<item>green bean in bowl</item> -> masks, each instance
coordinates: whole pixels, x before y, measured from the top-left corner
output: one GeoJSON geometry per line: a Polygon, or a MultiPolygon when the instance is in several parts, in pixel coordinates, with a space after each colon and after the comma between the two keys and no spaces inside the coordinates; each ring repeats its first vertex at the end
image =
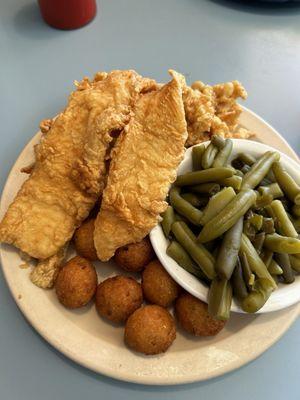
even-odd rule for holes
{"type": "Polygon", "coordinates": [[[161,223],[152,230],[150,239],[158,257],[171,276],[185,289],[196,297],[208,303],[208,310],[214,318],[225,320],[230,318],[230,311],[250,313],[275,311],[290,306],[300,300],[300,243],[299,235],[300,200],[300,169],[297,162],[269,146],[253,141],[238,139],[225,139],[212,135],[211,141],[194,146],[187,150],[167,198],[168,206],[162,217],[161,223]]]}

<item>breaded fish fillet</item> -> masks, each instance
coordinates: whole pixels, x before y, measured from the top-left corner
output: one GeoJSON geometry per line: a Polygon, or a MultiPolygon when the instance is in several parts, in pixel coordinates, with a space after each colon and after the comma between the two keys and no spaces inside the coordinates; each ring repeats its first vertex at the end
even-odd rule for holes
{"type": "Polygon", "coordinates": [[[71,238],[74,231],[89,214],[103,188],[106,174],[105,160],[108,149],[113,138],[112,132],[122,129],[128,121],[131,109],[139,95],[139,92],[152,86],[154,82],[143,78],[133,71],[114,71],[108,74],[99,74],[93,82],[85,80],[79,86],[78,90],[71,94],[68,105],[51,125],[50,129],[36,149],[36,162],[28,180],[24,183],[0,224],[0,241],[12,244],[31,256],[40,259],[46,259],[56,254],[71,238]]]}
{"type": "Polygon", "coordinates": [[[129,123],[119,137],[112,152],[112,156],[106,188],[104,189],[101,207],[95,223],[94,240],[99,259],[103,261],[109,260],[114,254],[116,249],[129,243],[141,241],[157,223],[160,215],[168,205],[165,201],[170,185],[176,179],[176,172],[184,153],[184,145],[187,138],[187,131],[182,96],[183,77],[172,70],[173,80],[158,90],[145,94],[139,98],[134,109],[134,114],[129,123]]]}

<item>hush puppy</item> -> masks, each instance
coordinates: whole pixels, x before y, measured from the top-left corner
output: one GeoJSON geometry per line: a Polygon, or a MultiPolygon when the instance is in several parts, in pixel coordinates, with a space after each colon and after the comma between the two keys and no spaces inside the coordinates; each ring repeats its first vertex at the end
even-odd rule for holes
{"type": "Polygon", "coordinates": [[[96,291],[97,285],[97,275],[94,267],[90,261],[82,257],[76,256],[68,261],[59,272],[55,284],[55,288],[58,299],[65,307],[72,309],[79,308],[89,303],[96,291]]]}
{"type": "Polygon", "coordinates": [[[74,242],[76,250],[79,255],[88,259],[89,260],[94,261],[98,260],[97,253],[94,244],[94,225],[95,219],[90,219],[85,222],[75,231],[74,238],[74,242]]]}
{"type": "Polygon", "coordinates": [[[99,284],[96,293],[96,309],[100,315],[114,322],[118,323],[125,322],[127,319],[134,311],[140,307],[143,301],[143,296],[141,286],[137,281],[132,278],[123,276],[114,276],[116,277],[109,278],[99,284]]]}
{"type": "Polygon", "coordinates": [[[208,308],[207,304],[201,301],[195,297],[188,293],[183,293],[177,298],[175,305],[175,313],[179,323],[185,331],[196,336],[212,336],[218,334],[223,328],[225,324],[225,321],[221,321],[214,318],[208,313],[208,308]]]}
{"type": "Polygon", "coordinates": [[[159,305],[163,307],[167,307],[171,305],[178,296],[180,291],[180,287],[167,272],[158,260],[153,260],[146,266],[143,272],[142,277],[142,287],[145,298],[151,303],[159,305]]]}
{"type": "Polygon", "coordinates": [[[140,271],[153,259],[155,255],[149,239],[147,236],[142,241],[124,246],[118,249],[115,254],[114,259],[118,266],[127,271],[132,272],[136,272],[140,271]]]}
{"type": "Polygon", "coordinates": [[[171,315],[166,309],[156,305],[147,305],[135,311],[128,319],[125,328],[124,339],[126,344],[133,350],[149,355],[159,354],[165,352],[170,346],[175,339],[176,335],[176,330],[174,321],[171,315]]]}

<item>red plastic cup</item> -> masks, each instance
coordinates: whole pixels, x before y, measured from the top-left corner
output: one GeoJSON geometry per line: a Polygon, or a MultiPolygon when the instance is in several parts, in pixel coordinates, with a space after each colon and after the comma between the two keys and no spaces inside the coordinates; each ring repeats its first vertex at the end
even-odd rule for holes
{"type": "Polygon", "coordinates": [[[80,28],[88,23],[95,17],[96,13],[96,0],[38,0],[42,16],[46,23],[55,28],[67,30],[80,28]]]}

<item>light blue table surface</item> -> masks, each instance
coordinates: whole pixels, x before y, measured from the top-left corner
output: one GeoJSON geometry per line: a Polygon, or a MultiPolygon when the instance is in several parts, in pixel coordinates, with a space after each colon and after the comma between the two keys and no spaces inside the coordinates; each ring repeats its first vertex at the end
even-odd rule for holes
{"type": "MultiPolygon", "coordinates": [[[[79,79],[84,75],[92,75],[99,70],[133,68],[143,74],[162,80],[167,80],[167,69],[171,67],[183,72],[189,81],[199,79],[209,83],[238,79],[243,82],[249,93],[246,105],[271,123],[292,145],[299,154],[300,149],[300,8],[293,6],[272,8],[226,1],[192,0],[102,0],[97,17],[91,24],[79,30],[66,32],[51,29],[41,20],[36,3],[29,0],[0,0],[0,159],[1,163],[0,184],[2,188],[7,174],[21,149],[36,131],[40,120],[56,114],[64,105],[74,79],[79,79]]],[[[71,362],[46,343],[27,323],[17,308],[0,273],[0,400],[107,399],[193,399],[300,400],[300,319],[296,322],[280,341],[254,362],[225,376],[206,382],[174,387],[149,387],[119,382],[93,373],[71,362]]]]}

